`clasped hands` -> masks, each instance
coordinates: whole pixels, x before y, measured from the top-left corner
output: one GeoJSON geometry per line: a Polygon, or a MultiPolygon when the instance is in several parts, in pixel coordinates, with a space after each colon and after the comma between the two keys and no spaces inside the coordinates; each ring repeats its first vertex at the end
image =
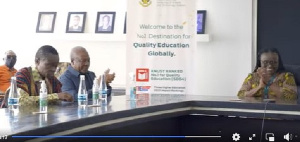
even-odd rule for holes
{"type": "MultiPolygon", "coordinates": [[[[110,71],[109,67],[107,70],[105,70],[104,74],[105,76],[106,81],[105,79],[106,82],[106,85],[109,86],[109,82],[110,83],[114,80],[115,76],[115,75],[114,71],[112,74],[109,73],[110,71]]],[[[99,83],[97,84],[100,84],[101,76],[103,75],[100,75],[98,79],[99,83]]]]}
{"type": "Polygon", "coordinates": [[[261,88],[265,87],[271,78],[272,76],[273,75],[267,72],[267,68],[261,67],[260,66],[257,70],[257,72],[260,77],[259,87],[263,87],[261,88]]]}

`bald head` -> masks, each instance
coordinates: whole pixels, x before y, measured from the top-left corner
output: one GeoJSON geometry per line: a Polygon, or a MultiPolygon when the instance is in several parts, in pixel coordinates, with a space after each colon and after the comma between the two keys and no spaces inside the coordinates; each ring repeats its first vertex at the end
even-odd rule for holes
{"type": "Polygon", "coordinates": [[[15,52],[11,51],[13,50],[10,50],[6,51],[3,59],[4,61],[6,66],[11,69],[13,68],[16,62],[16,56],[15,52]]]}
{"type": "Polygon", "coordinates": [[[78,47],[74,47],[71,51],[70,57],[71,59],[71,66],[77,71],[84,74],[85,73],[87,72],[90,65],[90,58],[88,53],[85,48],[84,48],[80,46],[76,46],[78,47]]]}
{"type": "Polygon", "coordinates": [[[16,56],[15,52],[11,50],[7,50],[9,51],[6,51],[4,57],[6,57],[8,55],[12,55],[16,56]]]}

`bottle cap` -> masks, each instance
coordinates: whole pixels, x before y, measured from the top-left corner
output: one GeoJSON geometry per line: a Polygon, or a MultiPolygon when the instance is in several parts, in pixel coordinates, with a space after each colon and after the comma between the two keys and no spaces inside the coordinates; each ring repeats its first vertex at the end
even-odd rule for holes
{"type": "Polygon", "coordinates": [[[46,85],[45,80],[41,80],[41,88],[46,88],[46,85]]]}

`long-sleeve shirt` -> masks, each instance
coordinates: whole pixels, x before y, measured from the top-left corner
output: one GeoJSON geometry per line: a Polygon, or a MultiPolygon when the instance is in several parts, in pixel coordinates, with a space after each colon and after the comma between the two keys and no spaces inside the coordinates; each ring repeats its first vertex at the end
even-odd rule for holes
{"type": "MultiPolygon", "coordinates": [[[[72,66],[68,66],[67,70],[59,77],[59,79],[62,84],[62,92],[66,92],[72,95],[75,101],[77,101],[79,85],[80,81],[80,74],[81,76],[80,72],[76,71],[72,66]]],[[[84,74],[85,76],[86,89],[88,90],[88,98],[92,98],[92,93],[93,81],[95,78],[96,77],[94,72],[88,71],[88,72],[84,74]]],[[[111,86],[107,86],[108,92],[107,90],[108,97],[111,93],[111,86]]]]}
{"type": "MultiPolygon", "coordinates": [[[[271,98],[277,97],[290,100],[294,100],[297,99],[297,88],[293,74],[288,72],[284,72],[282,73],[278,73],[274,79],[272,83],[269,87],[268,96],[271,98]],[[279,94],[270,89],[274,87],[278,88],[282,91],[279,92],[279,94]]],[[[238,96],[241,97],[245,96],[245,92],[255,88],[259,86],[260,80],[260,76],[256,72],[248,75],[243,84],[241,88],[238,93],[238,96]]],[[[258,91],[254,96],[256,97],[260,97],[264,96],[264,88],[263,88],[259,90],[258,91]]]]}
{"type": "MultiPolygon", "coordinates": [[[[18,91],[20,95],[19,104],[22,105],[37,105],[39,102],[39,91],[42,79],[35,67],[26,67],[28,68],[23,68],[19,70],[16,74],[17,86],[18,87],[17,91],[18,91]]],[[[46,76],[45,81],[47,86],[48,96],[48,103],[51,104],[60,102],[57,93],[61,93],[61,87],[62,85],[57,78],[53,76],[48,78],[46,76]]]]}

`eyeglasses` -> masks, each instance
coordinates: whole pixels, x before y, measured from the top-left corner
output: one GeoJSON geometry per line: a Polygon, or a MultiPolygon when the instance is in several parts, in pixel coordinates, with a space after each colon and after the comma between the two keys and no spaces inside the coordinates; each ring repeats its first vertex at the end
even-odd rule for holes
{"type": "Polygon", "coordinates": [[[279,63],[277,61],[267,60],[261,60],[261,63],[265,65],[269,64],[272,65],[277,65],[279,63]]]}
{"type": "Polygon", "coordinates": [[[82,63],[90,63],[90,60],[85,60],[75,59],[77,62],[82,63]]]}
{"type": "Polygon", "coordinates": [[[7,55],[6,58],[7,59],[11,58],[16,59],[16,55],[7,55]]]}

